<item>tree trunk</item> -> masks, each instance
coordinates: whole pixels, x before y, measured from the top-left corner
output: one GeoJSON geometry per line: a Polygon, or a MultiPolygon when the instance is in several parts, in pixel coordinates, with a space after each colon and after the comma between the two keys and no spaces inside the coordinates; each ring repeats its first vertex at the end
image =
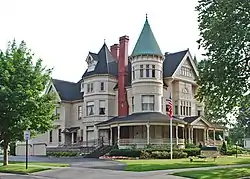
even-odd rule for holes
{"type": "Polygon", "coordinates": [[[4,158],[3,163],[4,166],[8,165],[8,142],[6,141],[3,142],[4,158]]]}

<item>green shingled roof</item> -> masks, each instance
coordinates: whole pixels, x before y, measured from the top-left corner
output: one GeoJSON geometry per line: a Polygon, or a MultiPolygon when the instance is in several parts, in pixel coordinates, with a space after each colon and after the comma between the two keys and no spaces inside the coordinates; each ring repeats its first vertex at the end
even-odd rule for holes
{"type": "Polygon", "coordinates": [[[150,26],[148,22],[148,21],[147,17],[146,20],[144,24],[143,28],[139,37],[132,53],[131,56],[144,55],[162,55],[161,51],[157,42],[152,31],[150,26]]]}

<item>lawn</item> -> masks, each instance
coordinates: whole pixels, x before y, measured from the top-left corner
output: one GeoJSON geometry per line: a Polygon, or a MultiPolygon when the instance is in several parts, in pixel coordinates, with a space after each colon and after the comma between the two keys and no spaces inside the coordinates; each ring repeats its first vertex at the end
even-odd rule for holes
{"type": "Polygon", "coordinates": [[[134,171],[138,172],[145,171],[164,170],[171,169],[190,168],[199,167],[220,166],[224,165],[245,164],[250,164],[250,156],[244,156],[236,158],[233,156],[229,156],[225,157],[217,158],[215,162],[213,159],[209,159],[206,161],[203,159],[195,159],[192,163],[188,158],[184,159],[175,159],[171,160],[167,159],[151,160],[119,160],[122,162],[128,165],[125,168],[126,171],[134,171]]]}
{"type": "Polygon", "coordinates": [[[179,176],[192,178],[197,179],[209,179],[220,178],[235,179],[241,177],[243,177],[250,176],[250,167],[246,167],[242,168],[237,168],[223,169],[205,170],[195,171],[191,171],[176,173],[173,175],[179,176]]]}
{"type": "Polygon", "coordinates": [[[52,163],[45,163],[31,162],[28,164],[28,168],[26,171],[25,162],[16,162],[10,161],[8,166],[2,166],[2,163],[0,163],[0,172],[8,173],[12,173],[27,174],[42,171],[51,169],[57,167],[64,167],[68,166],[68,164],[52,163]]]}

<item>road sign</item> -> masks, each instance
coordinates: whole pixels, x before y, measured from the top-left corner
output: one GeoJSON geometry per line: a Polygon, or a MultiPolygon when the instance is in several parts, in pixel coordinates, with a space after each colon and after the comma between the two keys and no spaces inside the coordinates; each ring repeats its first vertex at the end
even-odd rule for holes
{"type": "Polygon", "coordinates": [[[30,138],[30,131],[24,131],[24,140],[29,140],[30,138]]]}

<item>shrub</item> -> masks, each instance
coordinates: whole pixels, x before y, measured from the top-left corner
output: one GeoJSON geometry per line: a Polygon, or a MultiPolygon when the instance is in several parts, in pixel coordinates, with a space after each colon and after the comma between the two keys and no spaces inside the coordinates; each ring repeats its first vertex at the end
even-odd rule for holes
{"type": "Polygon", "coordinates": [[[147,159],[151,158],[152,154],[150,152],[143,150],[142,152],[141,150],[140,158],[143,159],[147,159]]]}
{"type": "Polygon", "coordinates": [[[61,152],[57,151],[59,152],[48,152],[46,153],[48,157],[49,156],[62,157],[71,157],[76,156],[79,154],[76,152],[69,151],[61,152]]]}
{"type": "Polygon", "coordinates": [[[227,150],[226,143],[224,141],[221,147],[220,152],[222,155],[226,155],[227,154],[227,150]]]}
{"type": "Polygon", "coordinates": [[[191,143],[187,143],[185,146],[185,148],[197,148],[197,146],[196,145],[191,143]]]}
{"type": "Polygon", "coordinates": [[[133,157],[140,157],[141,153],[141,151],[139,150],[123,149],[114,149],[110,151],[109,155],[112,156],[118,156],[133,157]]]}
{"type": "Polygon", "coordinates": [[[183,152],[187,153],[187,157],[193,156],[197,156],[200,155],[200,148],[185,148],[187,149],[183,149],[183,152]]]}

